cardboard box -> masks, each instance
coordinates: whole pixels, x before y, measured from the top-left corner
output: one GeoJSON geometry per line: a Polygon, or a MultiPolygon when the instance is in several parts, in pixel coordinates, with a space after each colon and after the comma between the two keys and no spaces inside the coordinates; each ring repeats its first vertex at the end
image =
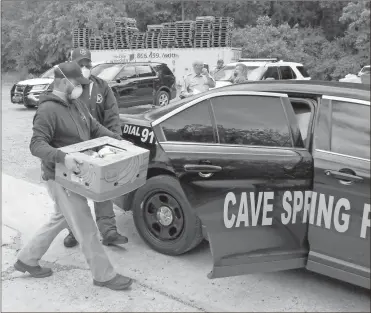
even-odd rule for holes
{"type": "Polygon", "coordinates": [[[149,150],[138,147],[129,142],[124,140],[121,141],[108,137],[99,138],[60,148],[61,151],[78,156],[84,162],[80,167],[81,172],[77,175],[67,169],[64,164],[56,163],[56,172],[55,181],[62,185],[67,189],[98,202],[101,202],[119,197],[137,189],[146,183],[149,159],[149,150]],[[118,153],[109,155],[102,158],[88,155],[89,150],[98,151],[104,147],[108,147],[118,153]]]}

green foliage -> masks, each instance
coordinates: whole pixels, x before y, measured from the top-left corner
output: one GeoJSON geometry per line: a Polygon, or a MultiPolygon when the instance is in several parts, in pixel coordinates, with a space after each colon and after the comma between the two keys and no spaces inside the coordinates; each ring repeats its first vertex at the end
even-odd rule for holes
{"type": "MultiPolygon", "coordinates": [[[[193,20],[200,15],[227,16],[234,17],[236,28],[233,35],[233,46],[242,47],[244,56],[253,57],[278,57],[288,61],[303,62],[313,77],[320,79],[338,79],[349,73],[356,73],[363,65],[370,64],[370,3],[362,1],[258,1],[231,0],[227,1],[183,1],[185,20],[193,20]]],[[[55,64],[66,60],[72,44],[72,29],[79,26],[105,30],[112,28],[116,18],[128,16],[136,19],[140,30],[145,31],[148,24],[157,24],[182,19],[182,3],[178,0],[63,0],[30,0],[24,1],[2,0],[2,72],[14,70],[21,72],[39,74],[55,64]]]]}
{"type": "MultiPolygon", "coordinates": [[[[256,27],[249,25],[241,29],[235,29],[233,36],[233,45],[242,47],[242,57],[256,58],[277,57],[286,61],[299,62],[305,64],[313,79],[330,80],[338,80],[349,73],[355,74],[365,65],[370,64],[370,13],[369,2],[347,2],[343,4],[339,3],[335,4],[334,9],[338,17],[338,22],[345,31],[342,36],[332,38],[327,33],[331,27],[323,28],[323,21],[319,20],[311,26],[309,22],[305,27],[300,27],[296,24],[291,27],[288,22],[277,23],[277,18],[288,19],[289,15],[285,16],[291,10],[287,2],[283,2],[272,17],[264,16],[258,18],[256,27]],[[339,13],[340,7],[342,11],[339,13]]],[[[328,2],[322,2],[316,9],[331,9],[328,2]]],[[[319,3],[313,2],[305,5],[314,7],[319,3]]],[[[298,24],[309,18],[302,14],[298,14],[304,17],[298,24]]]]}

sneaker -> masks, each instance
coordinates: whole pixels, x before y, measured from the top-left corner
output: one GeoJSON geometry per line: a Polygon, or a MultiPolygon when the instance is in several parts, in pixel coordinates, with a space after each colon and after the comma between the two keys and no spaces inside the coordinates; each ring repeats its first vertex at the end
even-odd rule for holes
{"type": "Polygon", "coordinates": [[[103,236],[102,244],[107,246],[111,245],[124,244],[128,243],[128,238],[120,234],[115,230],[109,230],[105,236],[103,236]]]}
{"type": "Polygon", "coordinates": [[[130,287],[133,281],[131,278],[123,276],[119,274],[118,273],[115,277],[108,281],[104,282],[99,282],[95,280],[93,280],[93,284],[97,286],[104,287],[108,288],[112,290],[122,290],[126,289],[130,287]]]}
{"type": "Polygon", "coordinates": [[[45,268],[38,266],[31,266],[27,265],[19,260],[17,260],[17,261],[14,265],[14,267],[16,270],[24,273],[27,272],[33,277],[38,278],[42,278],[51,276],[53,273],[51,269],[49,268],[45,268]]]}
{"type": "Polygon", "coordinates": [[[76,246],[78,243],[73,234],[71,233],[69,233],[64,240],[64,246],[70,248],[76,246]]]}

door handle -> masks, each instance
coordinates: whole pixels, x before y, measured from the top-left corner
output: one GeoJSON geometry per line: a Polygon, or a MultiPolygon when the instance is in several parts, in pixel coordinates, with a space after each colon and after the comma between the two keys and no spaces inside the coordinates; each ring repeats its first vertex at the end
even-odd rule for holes
{"type": "Polygon", "coordinates": [[[345,172],[329,170],[325,170],[325,173],[327,176],[331,176],[335,178],[336,179],[340,180],[340,183],[347,185],[349,185],[355,182],[363,182],[363,178],[354,174],[345,173],[345,172]]]}
{"type": "Polygon", "coordinates": [[[222,169],[222,167],[218,166],[203,164],[198,165],[196,164],[188,164],[184,165],[184,170],[187,172],[195,172],[200,173],[198,172],[207,173],[213,173],[220,172],[222,169]]]}

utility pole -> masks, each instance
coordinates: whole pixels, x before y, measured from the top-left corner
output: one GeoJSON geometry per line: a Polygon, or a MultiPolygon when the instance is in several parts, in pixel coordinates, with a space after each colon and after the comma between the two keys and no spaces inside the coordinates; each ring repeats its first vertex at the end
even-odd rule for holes
{"type": "Polygon", "coordinates": [[[182,21],[186,20],[185,19],[184,8],[184,1],[183,0],[181,1],[182,15],[182,21]]]}

